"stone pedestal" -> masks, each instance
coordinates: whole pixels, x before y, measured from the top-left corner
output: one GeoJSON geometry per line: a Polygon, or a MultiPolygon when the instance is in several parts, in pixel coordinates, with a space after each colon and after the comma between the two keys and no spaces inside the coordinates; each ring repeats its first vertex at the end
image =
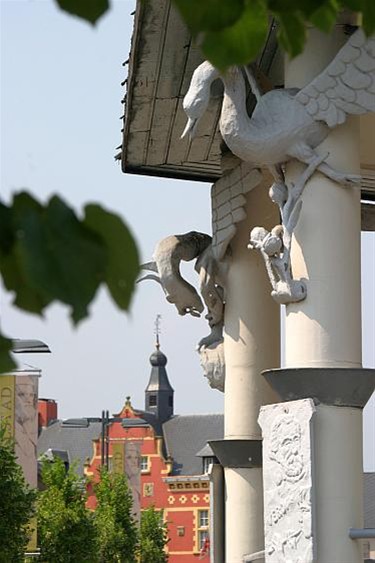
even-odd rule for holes
{"type": "Polygon", "coordinates": [[[310,398],[297,401],[262,407],[259,418],[263,436],[263,475],[264,497],[265,563],[288,563],[292,561],[310,563],[314,561],[315,543],[315,508],[314,495],[316,491],[314,480],[314,447],[312,418],[316,411],[314,403],[310,398]]]}
{"type": "MultiPolygon", "coordinates": [[[[315,525],[312,557],[304,559],[303,552],[296,551],[296,561],[320,563],[340,563],[344,562],[362,563],[363,559],[361,541],[351,539],[349,535],[350,528],[363,528],[362,451],[362,410],[375,388],[375,370],[365,369],[290,369],[264,371],[265,377],[278,393],[283,403],[262,409],[261,420],[265,442],[264,469],[266,493],[268,488],[267,479],[275,479],[274,467],[270,467],[267,445],[272,439],[273,428],[267,426],[266,415],[270,416],[270,412],[286,409],[289,417],[295,405],[309,403],[314,411],[311,453],[304,461],[307,472],[311,466],[314,502],[311,503],[312,521],[315,525]]],[[[266,554],[266,563],[276,562],[283,563],[284,559],[272,559],[271,547],[272,543],[268,542],[266,554]]],[[[299,447],[289,448],[298,458],[298,451],[305,455],[306,448],[299,447]]],[[[277,436],[278,443],[290,439],[285,429],[284,438],[277,436]]],[[[268,525],[266,519],[266,538],[270,536],[268,517],[268,525]]],[[[296,516],[298,516],[298,506],[296,506],[296,516]]],[[[288,541],[286,534],[283,540],[288,541]]],[[[303,441],[299,438],[301,447],[303,441]]],[[[266,499],[266,514],[268,505],[266,499]]]]}

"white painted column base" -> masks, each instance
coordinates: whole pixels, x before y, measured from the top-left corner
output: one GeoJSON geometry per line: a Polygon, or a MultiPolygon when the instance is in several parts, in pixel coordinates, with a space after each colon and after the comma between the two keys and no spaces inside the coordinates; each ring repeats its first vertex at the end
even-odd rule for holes
{"type": "Polygon", "coordinates": [[[227,516],[226,521],[226,563],[243,563],[244,556],[250,552],[259,551],[263,549],[264,542],[262,526],[259,526],[259,518],[262,518],[263,510],[262,481],[262,468],[225,468],[226,512],[227,516]],[[228,488],[230,492],[228,495],[228,488]]]}
{"type": "Polygon", "coordinates": [[[316,523],[316,563],[363,563],[362,542],[358,540],[350,540],[349,535],[349,528],[363,528],[363,509],[362,426],[362,409],[357,408],[317,405],[314,424],[315,441],[315,473],[316,523]]]}

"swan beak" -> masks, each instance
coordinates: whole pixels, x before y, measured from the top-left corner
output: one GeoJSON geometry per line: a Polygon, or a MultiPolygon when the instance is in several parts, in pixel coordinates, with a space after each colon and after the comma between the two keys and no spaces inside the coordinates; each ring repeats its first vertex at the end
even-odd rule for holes
{"type": "Polygon", "coordinates": [[[186,137],[188,135],[191,141],[194,137],[196,129],[198,122],[198,118],[194,119],[189,117],[185,128],[181,136],[181,139],[186,137]]]}

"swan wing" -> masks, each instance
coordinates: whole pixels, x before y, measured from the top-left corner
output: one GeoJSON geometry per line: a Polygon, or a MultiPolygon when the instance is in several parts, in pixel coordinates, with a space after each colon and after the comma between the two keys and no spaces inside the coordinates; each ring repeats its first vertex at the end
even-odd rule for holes
{"type": "Polygon", "coordinates": [[[245,209],[246,201],[245,194],[249,192],[261,182],[262,176],[261,171],[248,163],[242,162],[240,167],[236,168],[232,174],[239,174],[237,178],[232,178],[231,174],[225,175],[214,184],[211,191],[212,211],[212,232],[213,230],[212,245],[213,251],[215,258],[219,260],[223,259],[227,250],[229,244],[236,233],[236,224],[245,219],[246,215],[245,209]]]}
{"type": "Polygon", "coordinates": [[[324,121],[331,128],[343,123],[350,114],[359,115],[375,111],[375,36],[367,38],[361,28],[353,34],[322,73],[315,78],[312,82],[299,91],[295,99],[305,106],[307,111],[315,121],[324,121]]]}

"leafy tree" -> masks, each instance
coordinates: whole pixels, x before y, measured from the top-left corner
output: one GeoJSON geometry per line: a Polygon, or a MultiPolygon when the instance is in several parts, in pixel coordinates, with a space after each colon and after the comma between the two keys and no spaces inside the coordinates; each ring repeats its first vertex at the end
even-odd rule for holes
{"type": "Polygon", "coordinates": [[[85,482],[75,473],[74,466],[67,471],[62,460],[57,458],[52,462],[45,459],[42,463],[42,479],[46,489],[40,493],[37,505],[38,529],[39,546],[41,552],[39,560],[50,563],[93,563],[96,559],[97,550],[96,533],[93,515],[85,506],[85,482]]]}
{"type": "Polygon", "coordinates": [[[36,498],[36,491],[31,488],[25,481],[22,469],[18,464],[16,458],[13,441],[7,435],[7,430],[5,426],[1,424],[0,429],[0,563],[22,563],[29,538],[29,531],[27,526],[34,513],[34,505],[36,498]]]}
{"type": "Polygon", "coordinates": [[[167,524],[163,522],[161,511],[157,511],[154,507],[150,507],[142,512],[140,530],[140,563],[165,563],[168,561],[168,557],[165,551],[165,547],[169,541],[167,533],[167,524]]]}
{"type": "Polygon", "coordinates": [[[138,542],[138,532],[136,523],[132,515],[132,496],[127,483],[125,475],[116,473],[109,473],[107,469],[103,467],[100,472],[100,481],[95,487],[95,491],[98,504],[95,513],[95,523],[98,535],[99,555],[99,561],[102,563],[113,563],[117,562],[126,563],[132,563],[136,561],[136,550],[138,542]]]}

